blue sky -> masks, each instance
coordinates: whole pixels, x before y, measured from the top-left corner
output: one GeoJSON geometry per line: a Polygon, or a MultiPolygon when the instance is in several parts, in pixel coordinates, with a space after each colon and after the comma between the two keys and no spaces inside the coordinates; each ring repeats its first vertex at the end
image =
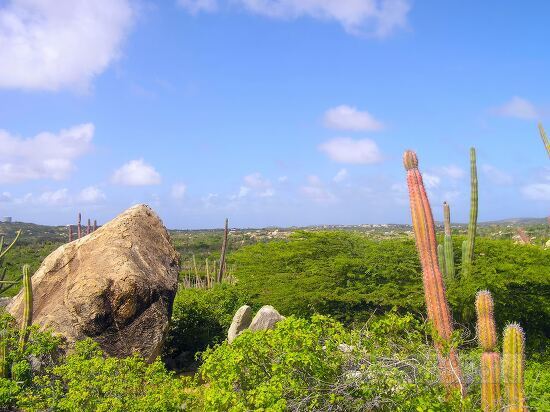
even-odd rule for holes
{"type": "Polygon", "coordinates": [[[539,120],[550,128],[550,55],[548,51],[550,2],[542,0],[519,4],[513,1],[306,0],[94,0],[0,0],[0,215],[13,216],[16,220],[63,225],[73,221],[78,211],[103,223],[134,203],[149,203],[171,228],[220,227],[226,215],[235,227],[251,227],[323,224],[396,223],[410,222],[401,154],[410,147],[418,153],[436,219],[441,217],[441,202],[450,202],[454,221],[467,221],[469,197],[469,146],[477,147],[480,190],[480,220],[547,216],[550,199],[550,167],[536,127],[539,120]]]}

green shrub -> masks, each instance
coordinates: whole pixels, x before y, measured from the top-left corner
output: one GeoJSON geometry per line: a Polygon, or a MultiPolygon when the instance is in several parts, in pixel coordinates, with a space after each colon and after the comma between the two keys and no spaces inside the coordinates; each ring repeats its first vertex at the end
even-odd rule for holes
{"type": "Polygon", "coordinates": [[[393,313],[369,324],[364,330],[347,332],[341,324],[327,317],[315,315],[309,320],[290,317],[278,324],[274,331],[244,332],[231,345],[226,342],[204,353],[204,362],[200,369],[200,376],[205,382],[203,393],[204,411],[245,411],[249,410],[280,411],[288,410],[347,411],[377,410],[384,411],[451,411],[472,409],[469,399],[461,400],[458,393],[448,397],[437,381],[435,352],[425,341],[423,327],[411,316],[399,317],[393,313]]]}
{"type": "Polygon", "coordinates": [[[177,378],[171,372],[167,372],[160,360],[148,365],[139,355],[121,359],[104,356],[98,345],[89,338],[77,343],[73,354],[69,355],[63,363],[52,368],[47,375],[35,377],[32,386],[19,397],[18,406],[29,411],[37,411],[48,410],[73,412],[104,411],[114,412],[173,411],[189,410],[194,408],[193,391],[188,378],[177,378]]]}
{"type": "Polygon", "coordinates": [[[246,298],[240,294],[238,289],[228,284],[219,284],[210,289],[183,289],[179,290],[174,301],[172,317],[169,332],[165,344],[163,358],[168,361],[170,366],[176,369],[194,369],[195,354],[204,350],[209,346],[223,341],[226,337],[233,315],[240,306],[246,303],[246,298]]]}
{"type": "Polygon", "coordinates": [[[4,310],[0,310],[0,331],[2,331],[2,340],[6,345],[6,377],[0,379],[0,408],[10,409],[16,404],[17,397],[19,393],[30,385],[34,377],[42,375],[48,367],[53,366],[60,356],[59,347],[61,343],[61,339],[48,332],[40,332],[36,326],[29,327],[29,337],[27,343],[23,352],[18,350],[19,330],[14,318],[4,310]]]}

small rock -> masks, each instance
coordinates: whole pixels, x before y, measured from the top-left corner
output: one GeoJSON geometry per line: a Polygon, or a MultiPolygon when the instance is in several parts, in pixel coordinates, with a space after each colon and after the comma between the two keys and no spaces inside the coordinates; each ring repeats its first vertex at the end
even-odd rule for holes
{"type": "Polygon", "coordinates": [[[261,308],[256,314],[251,323],[249,329],[253,331],[265,330],[274,328],[276,323],[280,321],[285,319],[285,317],[279,314],[272,306],[266,305],[261,308]]]}
{"type": "Polygon", "coordinates": [[[228,333],[228,342],[230,343],[243,331],[248,328],[252,321],[252,311],[251,307],[247,305],[242,305],[237,311],[234,316],[230,327],[228,333]]]}
{"type": "Polygon", "coordinates": [[[354,350],[354,346],[343,343],[342,343],[338,345],[338,350],[342,352],[343,353],[350,353],[354,350]]]}

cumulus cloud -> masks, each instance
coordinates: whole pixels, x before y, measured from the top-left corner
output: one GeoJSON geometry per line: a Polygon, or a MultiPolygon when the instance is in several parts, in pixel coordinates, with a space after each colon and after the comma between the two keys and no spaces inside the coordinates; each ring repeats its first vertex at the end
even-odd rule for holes
{"type": "Polygon", "coordinates": [[[112,177],[112,182],[116,184],[131,186],[143,186],[161,184],[161,176],[150,164],[145,163],[143,159],[139,159],[137,160],[133,160],[125,164],[120,168],[115,171],[112,177]]]}
{"type": "Polygon", "coordinates": [[[182,200],[185,195],[187,188],[186,184],[181,183],[177,183],[172,186],[171,192],[171,196],[175,199],[182,200]]]}
{"type": "Polygon", "coordinates": [[[331,203],[337,200],[336,196],[326,188],[321,180],[318,176],[314,175],[309,175],[307,181],[308,179],[308,184],[301,187],[300,190],[306,197],[318,203],[331,203]]]}
{"type": "Polygon", "coordinates": [[[272,197],[275,193],[272,183],[269,179],[264,178],[260,173],[256,172],[246,176],[243,178],[244,184],[240,187],[239,192],[236,197],[240,198],[245,197],[252,193],[260,197],[272,197]]]}
{"type": "Polygon", "coordinates": [[[362,131],[377,131],[383,129],[383,124],[372,116],[368,111],[360,111],[356,108],[345,105],[343,105],[327,110],[324,115],[324,123],[326,127],[339,130],[362,131]]]}
{"type": "Polygon", "coordinates": [[[78,158],[92,150],[91,142],[94,134],[94,124],[87,123],[62,130],[58,133],[42,132],[31,138],[24,138],[13,135],[4,130],[0,130],[0,183],[13,183],[35,179],[65,179],[75,168],[75,162],[78,158]]]}
{"type": "Polygon", "coordinates": [[[440,185],[441,179],[439,176],[424,172],[422,175],[423,181],[427,189],[431,189],[436,188],[440,185]]]}
{"type": "Polygon", "coordinates": [[[453,165],[448,165],[450,166],[445,166],[441,168],[441,172],[447,176],[453,179],[460,179],[464,177],[465,175],[465,171],[461,168],[457,166],[453,165]]]}
{"type": "Polygon", "coordinates": [[[370,164],[379,162],[383,159],[381,153],[376,143],[370,139],[362,139],[356,140],[344,137],[342,138],[335,138],[323,143],[318,148],[323,152],[332,160],[340,163],[359,164],[370,164]]]}
{"type": "Polygon", "coordinates": [[[500,116],[516,118],[526,120],[533,120],[539,118],[539,111],[534,104],[527,100],[517,96],[515,96],[507,102],[500,106],[494,109],[495,113],[500,116]]]}
{"type": "Polygon", "coordinates": [[[90,186],[81,190],[77,197],[77,201],[83,203],[88,203],[93,204],[105,199],[106,197],[105,193],[95,186],[90,186]]]}
{"type": "Polygon", "coordinates": [[[333,181],[337,183],[341,182],[346,179],[349,175],[347,169],[343,168],[342,170],[341,168],[333,178],[333,181]]]}
{"type": "Polygon", "coordinates": [[[522,192],[528,199],[535,200],[546,200],[550,201],[550,184],[546,183],[535,183],[527,185],[522,188],[522,192]]]}
{"type": "Polygon", "coordinates": [[[178,0],[177,4],[185,9],[189,12],[194,15],[203,12],[215,12],[218,8],[218,4],[217,0],[178,0]]]}
{"type": "Polygon", "coordinates": [[[86,89],[93,78],[104,71],[120,54],[121,47],[134,19],[134,14],[129,0],[10,0],[0,3],[0,87],[56,91],[63,88],[86,89]]]}
{"type": "MultiPolygon", "coordinates": [[[[383,38],[389,36],[397,30],[406,27],[408,14],[411,8],[411,0],[306,0],[225,0],[225,3],[242,7],[252,13],[271,18],[285,20],[306,17],[326,21],[333,21],[342,25],[347,32],[357,35],[366,35],[383,38]]],[[[200,11],[216,11],[223,0],[178,0],[178,3],[192,13],[196,13],[200,11]]]]}
{"type": "Polygon", "coordinates": [[[482,170],[484,174],[491,182],[496,184],[503,185],[512,184],[513,180],[512,176],[496,167],[489,164],[482,164],[482,170]]]}

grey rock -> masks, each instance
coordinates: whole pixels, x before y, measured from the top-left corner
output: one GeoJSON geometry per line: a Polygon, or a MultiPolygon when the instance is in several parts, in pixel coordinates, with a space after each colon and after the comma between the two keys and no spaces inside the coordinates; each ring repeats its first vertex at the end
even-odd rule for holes
{"type": "Polygon", "coordinates": [[[252,321],[252,311],[251,307],[247,305],[243,305],[238,309],[233,318],[232,322],[228,331],[228,342],[230,343],[243,331],[248,328],[252,321]]]}
{"type": "Polygon", "coordinates": [[[285,317],[279,314],[279,312],[269,305],[265,305],[256,314],[251,323],[249,327],[250,331],[255,331],[273,329],[278,322],[285,319],[285,317]]]}

